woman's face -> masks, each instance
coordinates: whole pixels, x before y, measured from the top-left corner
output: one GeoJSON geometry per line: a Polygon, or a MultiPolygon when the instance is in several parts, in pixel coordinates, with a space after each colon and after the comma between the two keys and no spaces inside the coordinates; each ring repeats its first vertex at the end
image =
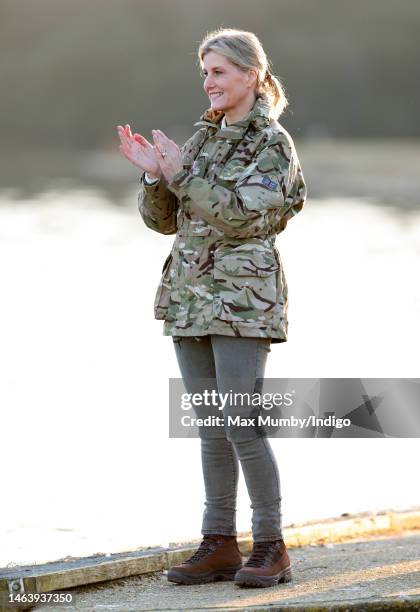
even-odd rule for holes
{"type": "Polygon", "coordinates": [[[203,58],[202,67],[203,74],[205,78],[203,87],[211,102],[211,108],[214,110],[228,112],[240,106],[242,102],[248,98],[255,88],[256,74],[256,70],[243,71],[230,62],[226,57],[213,51],[209,51],[203,58]]]}

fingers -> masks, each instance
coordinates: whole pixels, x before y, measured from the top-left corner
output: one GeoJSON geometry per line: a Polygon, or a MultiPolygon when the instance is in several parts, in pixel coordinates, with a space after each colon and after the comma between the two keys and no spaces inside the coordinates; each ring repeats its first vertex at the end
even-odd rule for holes
{"type": "Polygon", "coordinates": [[[123,127],[120,125],[117,126],[118,133],[120,137],[121,140],[125,140],[126,142],[130,142],[130,140],[133,140],[133,135],[130,127],[127,123],[125,127],[123,127]]]}
{"type": "Polygon", "coordinates": [[[152,133],[155,138],[156,135],[156,139],[158,143],[160,142],[163,144],[171,144],[176,146],[174,142],[167,137],[161,130],[152,130],[152,133]]]}
{"type": "MultiPolygon", "coordinates": [[[[123,143],[130,144],[133,140],[144,146],[150,145],[146,138],[145,138],[140,134],[136,133],[133,135],[130,125],[126,124],[124,127],[120,125],[117,126],[118,133],[120,138],[123,143]]],[[[171,140],[160,130],[152,130],[152,135],[158,149],[160,148],[164,149],[165,145],[168,146],[173,146],[178,148],[176,144],[171,140]]]]}
{"type": "Polygon", "coordinates": [[[129,134],[127,130],[127,126],[124,127],[120,125],[118,125],[117,128],[119,135],[122,136],[129,137],[129,134]]]}
{"type": "Polygon", "coordinates": [[[151,153],[152,148],[155,160],[163,167],[168,164],[168,153],[172,157],[177,155],[179,149],[177,145],[171,140],[160,130],[152,130],[153,144],[149,143],[145,137],[138,133],[133,134],[129,123],[124,126],[118,124],[117,128],[121,144],[119,150],[123,153],[125,157],[131,161],[141,152],[135,147],[140,147],[146,155],[151,153]]]}
{"type": "Polygon", "coordinates": [[[126,146],[130,146],[130,141],[124,128],[121,127],[123,126],[118,126],[118,132],[120,139],[121,143],[126,146]]]}
{"type": "Polygon", "coordinates": [[[135,133],[133,137],[135,141],[139,143],[141,145],[145,146],[149,145],[148,141],[141,135],[137,133],[135,133]]]}
{"type": "Polygon", "coordinates": [[[156,150],[157,150],[159,157],[164,157],[170,152],[175,156],[179,151],[178,145],[171,140],[160,130],[152,130],[153,139],[156,146],[156,150]],[[162,156],[162,153],[166,154],[162,156]]]}
{"type": "Polygon", "coordinates": [[[166,152],[164,156],[161,151],[158,147],[155,147],[155,151],[157,160],[160,165],[165,164],[165,162],[166,152]]]}
{"type": "Polygon", "coordinates": [[[152,134],[155,145],[155,149],[159,158],[163,158],[162,152],[165,150],[165,147],[163,139],[160,136],[157,130],[152,130],[152,134]]]}

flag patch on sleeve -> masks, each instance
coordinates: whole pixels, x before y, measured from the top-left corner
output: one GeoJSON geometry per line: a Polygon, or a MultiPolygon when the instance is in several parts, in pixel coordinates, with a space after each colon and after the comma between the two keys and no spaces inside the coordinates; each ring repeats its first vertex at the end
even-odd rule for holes
{"type": "Polygon", "coordinates": [[[278,184],[267,176],[264,176],[262,179],[262,184],[269,189],[274,190],[276,190],[278,184]]]}

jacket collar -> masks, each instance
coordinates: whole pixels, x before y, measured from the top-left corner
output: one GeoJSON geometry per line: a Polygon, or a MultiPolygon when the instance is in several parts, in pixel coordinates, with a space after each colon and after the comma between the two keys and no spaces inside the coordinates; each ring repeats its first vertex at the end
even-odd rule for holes
{"type": "MultiPolygon", "coordinates": [[[[227,126],[224,130],[243,131],[243,128],[248,128],[249,124],[253,124],[257,130],[262,129],[270,124],[270,105],[267,97],[262,95],[258,96],[254,105],[249,113],[241,120],[227,126]]],[[[216,111],[210,108],[201,115],[200,120],[193,125],[197,126],[206,125],[220,130],[221,122],[224,115],[224,111],[216,111]]]]}

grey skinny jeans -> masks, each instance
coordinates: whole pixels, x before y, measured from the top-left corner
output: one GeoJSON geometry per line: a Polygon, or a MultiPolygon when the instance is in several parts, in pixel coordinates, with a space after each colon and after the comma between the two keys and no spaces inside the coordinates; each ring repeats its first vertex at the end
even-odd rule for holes
{"type": "MultiPolygon", "coordinates": [[[[212,406],[195,406],[194,411],[197,417],[212,415],[224,417],[224,427],[204,426],[198,428],[201,444],[201,457],[206,499],[202,525],[202,534],[236,535],[236,503],[240,462],[251,502],[252,514],[252,533],[254,543],[282,538],[280,505],[281,499],[279,473],[276,460],[268,440],[257,428],[237,425],[227,426],[228,415],[247,417],[257,414],[254,405],[234,401],[227,402],[222,411],[212,406]]],[[[271,338],[242,338],[219,335],[209,335],[197,337],[173,336],[173,342],[185,389],[189,393],[201,393],[205,390],[214,389],[220,393],[261,393],[265,368],[271,342],[271,338]]]]}

